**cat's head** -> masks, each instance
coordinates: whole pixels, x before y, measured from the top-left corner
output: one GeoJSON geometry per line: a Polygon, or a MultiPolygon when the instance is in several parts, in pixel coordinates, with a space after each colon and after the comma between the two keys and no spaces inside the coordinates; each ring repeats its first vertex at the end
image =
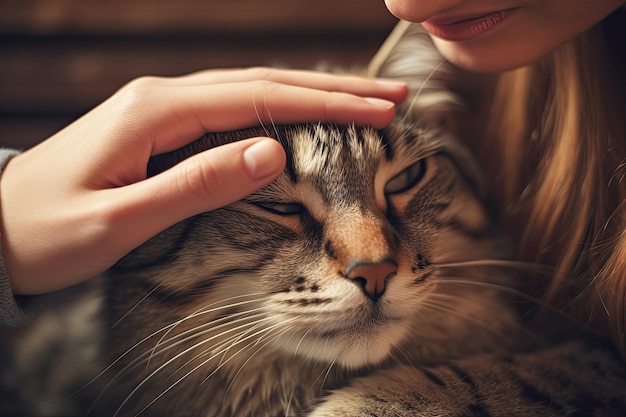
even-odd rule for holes
{"type": "MultiPolygon", "coordinates": [[[[171,335],[187,332],[203,335],[192,343],[214,355],[246,349],[273,349],[351,368],[379,363],[410,333],[415,331],[416,315],[424,314],[424,327],[433,328],[435,319],[441,321],[441,305],[452,292],[441,284],[445,264],[493,257],[492,227],[479,196],[479,180],[468,154],[443,130],[424,128],[413,122],[402,122],[380,131],[365,127],[306,124],[253,129],[225,134],[208,134],[185,150],[153,162],[155,172],[174,162],[200,150],[243,137],[272,136],[281,142],[288,154],[286,168],[276,181],[246,198],[221,209],[196,216],[169,229],[127,256],[112,272],[119,277],[113,302],[121,305],[117,318],[132,310],[121,322],[133,322],[132,316],[151,314],[158,316],[161,334],[171,335]],[[144,294],[126,289],[134,283],[144,294]]],[[[446,332],[446,323],[439,321],[436,325],[446,332]]],[[[464,301],[462,293],[454,303],[461,305],[464,301]]],[[[460,320],[452,313],[451,322],[460,320]]]]}

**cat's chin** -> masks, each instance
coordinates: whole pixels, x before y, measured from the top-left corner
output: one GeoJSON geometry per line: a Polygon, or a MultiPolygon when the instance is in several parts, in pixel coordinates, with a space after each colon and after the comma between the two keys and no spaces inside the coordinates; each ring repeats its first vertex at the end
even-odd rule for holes
{"type": "Polygon", "coordinates": [[[361,369],[377,365],[386,360],[395,346],[403,340],[407,332],[407,326],[402,321],[390,322],[384,326],[373,326],[368,329],[346,331],[328,332],[316,335],[310,332],[300,337],[293,335],[289,336],[285,335],[280,344],[290,353],[310,360],[330,363],[349,369],[361,369]]]}

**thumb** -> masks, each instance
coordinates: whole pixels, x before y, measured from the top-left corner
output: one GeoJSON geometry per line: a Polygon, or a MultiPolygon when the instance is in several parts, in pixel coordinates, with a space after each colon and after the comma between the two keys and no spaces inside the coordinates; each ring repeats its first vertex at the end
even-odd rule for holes
{"type": "Polygon", "coordinates": [[[277,141],[267,138],[252,138],[213,148],[188,158],[175,166],[151,178],[116,190],[123,193],[116,196],[117,203],[125,208],[120,212],[118,230],[123,231],[125,246],[130,245],[129,250],[170,226],[188,217],[227,205],[244,197],[273,181],[283,169],[286,157],[283,148],[277,141]]]}

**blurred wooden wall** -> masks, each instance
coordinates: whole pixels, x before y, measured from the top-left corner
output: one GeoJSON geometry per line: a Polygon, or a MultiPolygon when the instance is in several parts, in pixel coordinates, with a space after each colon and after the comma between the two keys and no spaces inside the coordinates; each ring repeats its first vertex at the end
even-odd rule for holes
{"type": "Polygon", "coordinates": [[[140,75],[177,75],[208,68],[243,67],[259,65],[282,65],[297,68],[308,68],[320,62],[327,62],[344,67],[365,65],[396,22],[386,9],[383,0],[43,0],[0,0],[0,146],[26,148],[49,136],[106,98],[127,82],[140,75]]]}

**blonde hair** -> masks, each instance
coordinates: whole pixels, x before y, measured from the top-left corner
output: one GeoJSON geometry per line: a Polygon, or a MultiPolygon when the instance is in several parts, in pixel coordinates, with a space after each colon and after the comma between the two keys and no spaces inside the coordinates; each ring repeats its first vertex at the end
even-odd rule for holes
{"type": "MultiPolygon", "coordinates": [[[[599,25],[559,48],[536,64],[501,74],[496,88],[486,142],[494,159],[485,164],[495,170],[488,176],[497,180],[494,185],[505,225],[519,239],[519,258],[554,265],[554,278],[542,288],[552,302],[594,325],[610,331],[621,350],[626,352],[626,179],[626,103],[623,97],[625,82],[607,42],[603,27],[599,25]]],[[[538,277],[535,283],[546,283],[538,277]]]]}

